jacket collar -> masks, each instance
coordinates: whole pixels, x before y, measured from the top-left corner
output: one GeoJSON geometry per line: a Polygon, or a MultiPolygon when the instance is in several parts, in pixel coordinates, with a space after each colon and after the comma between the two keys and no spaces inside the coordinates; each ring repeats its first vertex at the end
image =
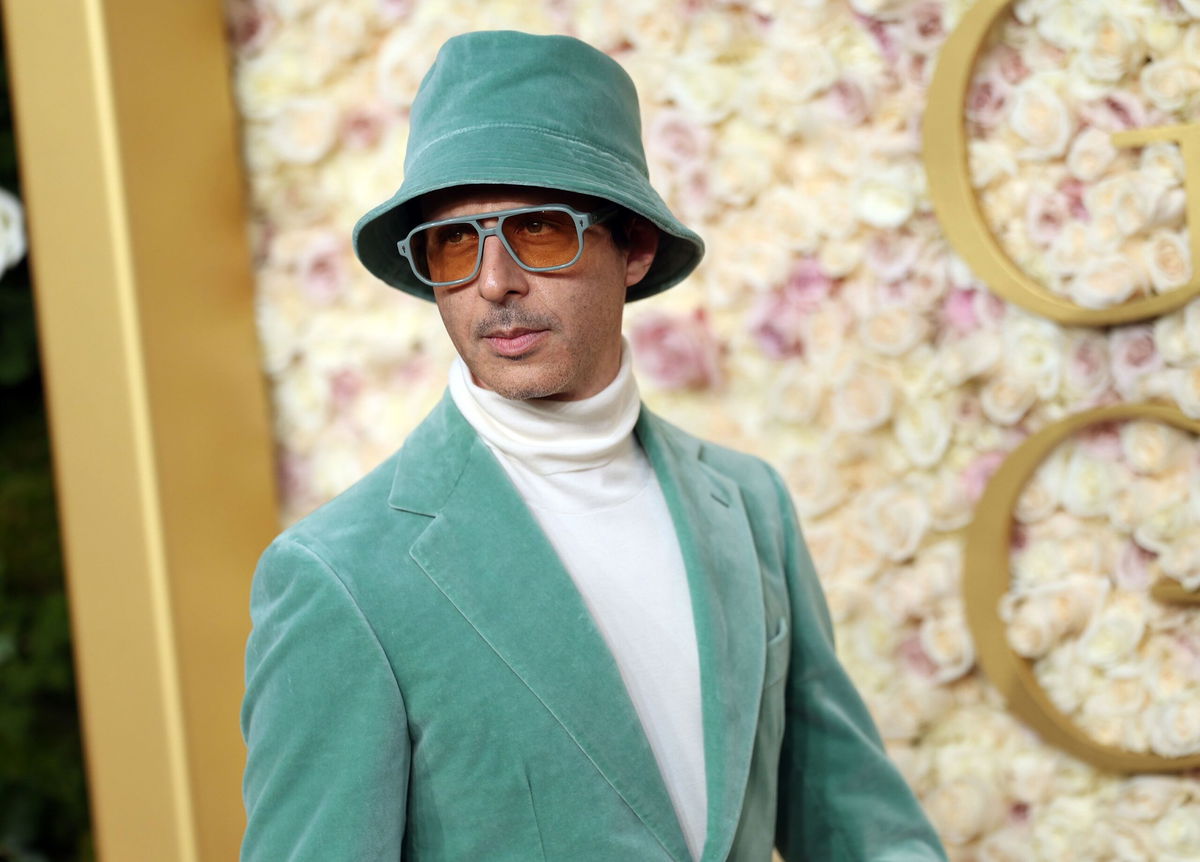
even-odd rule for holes
{"type": "MultiPolygon", "coordinates": [[[[567,572],[500,465],[447,396],[404,444],[388,501],[393,508],[430,517],[430,523],[411,547],[410,555],[498,655],[534,693],[671,856],[680,862],[691,858],[651,750],[614,661],[567,572]]],[[[703,462],[703,444],[642,409],[635,431],[657,475],[675,525],[689,579],[700,659],[708,801],[708,832],[703,860],[722,860],[729,851],[740,815],[755,737],[764,670],[765,634],[759,564],[738,486],[703,462]]]]}

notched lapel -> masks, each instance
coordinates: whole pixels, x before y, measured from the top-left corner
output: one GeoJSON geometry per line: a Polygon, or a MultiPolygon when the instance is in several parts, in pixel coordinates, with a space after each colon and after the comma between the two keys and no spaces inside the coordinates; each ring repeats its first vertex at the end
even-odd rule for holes
{"type": "Polygon", "coordinates": [[[674,522],[688,574],[700,656],[708,806],[708,833],[702,860],[725,860],[740,818],[757,729],[765,662],[765,629],[761,578],[757,552],[738,485],[703,462],[700,441],[674,431],[644,409],[636,430],[659,479],[674,522]]]}
{"type": "Polygon", "coordinates": [[[417,504],[431,510],[432,521],[410,549],[411,556],[485,641],[549,711],[672,857],[680,862],[690,859],[685,841],[653,755],[615,663],[571,579],[550,544],[497,461],[473,433],[459,435],[466,423],[451,403],[452,416],[444,431],[460,442],[460,450],[449,453],[432,448],[427,456],[442,459],[437,485],[407,494],[393,492],[393,505],[415,512],[417,504]]]}

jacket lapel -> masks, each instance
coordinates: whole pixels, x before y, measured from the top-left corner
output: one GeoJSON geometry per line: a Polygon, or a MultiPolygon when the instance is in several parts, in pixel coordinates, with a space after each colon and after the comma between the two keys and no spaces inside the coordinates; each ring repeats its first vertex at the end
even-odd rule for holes
{"type": "Polygon", "coordinates": [[[708,804],[708,832],[703,858],[706,862],[726,859],[740,818],[757,727],[764,672],[766,636],[758,556],[738,485],[704,463],[702,443],[677,431],[643,408],[636,431],[657,475],[673,519],[687,569],[700,658],[708,804]]]}
{"type": "Polygon", "coordinates": [[[410,437],[401,453],[390,501],[392,507],[432,517],[429,525],[409,550],[412,557],[490,647],[543,704],[670,855],[680,862],[690,859],[682,832],[643,730],[614,661],[570,577],[500,465],[447,397],[410,437]]]}

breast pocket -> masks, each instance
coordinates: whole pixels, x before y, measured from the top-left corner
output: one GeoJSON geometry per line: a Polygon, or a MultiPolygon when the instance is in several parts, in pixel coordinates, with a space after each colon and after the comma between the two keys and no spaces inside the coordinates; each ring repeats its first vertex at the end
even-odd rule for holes
{"type": "Polygon", "coordinates": [[[783,679],[787,674],[790,652],[790,633],[787,617],[779,617],[773,632],[766,645],[764,688],[770,687],[783,679]]]}

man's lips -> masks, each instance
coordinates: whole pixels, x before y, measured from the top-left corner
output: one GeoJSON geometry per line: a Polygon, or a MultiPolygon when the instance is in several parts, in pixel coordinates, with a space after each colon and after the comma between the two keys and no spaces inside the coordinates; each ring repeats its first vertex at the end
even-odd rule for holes
{"type": "Polygon", "coordinates": [[[488,342],[494,351],[503,356],[518,356],[527,352],[535,346],[546,334],[548,330],[539,330],[523,328],[517,328],[506,330],[496,330],[484,336],[484,340],[488,342]]]}

